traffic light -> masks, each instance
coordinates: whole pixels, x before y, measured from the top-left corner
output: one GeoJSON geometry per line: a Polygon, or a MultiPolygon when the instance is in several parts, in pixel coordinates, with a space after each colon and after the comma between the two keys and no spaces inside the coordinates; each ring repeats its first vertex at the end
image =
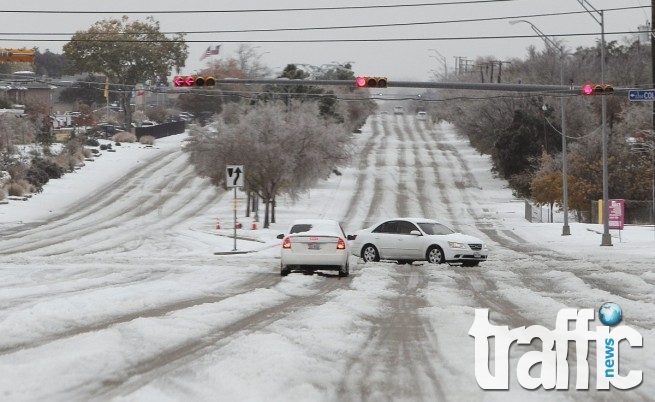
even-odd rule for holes
{"type": "Polygon", "coordinates": [[[0,48],[0,62],[15,62],[34,63],[35,53],[34,49],[20,49],[0,48]]]}
{"type": "Polygon", "coordinates": [[[587,84],[582,87],[582,91],[583,95],[612,95],[614,92],[613,86],[608,84],[587,84]]]}
{"type": "Polygon", "coordinates": [[[175,76],[173,80],[174,87],[215,87],[215,78],[212,76],[175,76]]]}
{"type": "Polygon", "coordinates": [[[357,87],[383,88],[387,87],[387,77],[376,77],[360,76],[362,77],[357,77],[355,83],[357,87]]]}

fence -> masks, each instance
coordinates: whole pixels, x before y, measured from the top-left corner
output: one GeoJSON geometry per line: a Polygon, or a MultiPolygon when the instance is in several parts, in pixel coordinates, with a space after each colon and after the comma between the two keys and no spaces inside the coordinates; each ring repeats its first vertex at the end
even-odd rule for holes
{"type": "MultiPolygon", "coordinates": [[[[654,224],[653,209],[653,201],[628,200],[624,200],[624,222],[627,224],[654,224]]],[[[525,208],[524,218],[530,222],[534,223],[549,222],[549,211],[547,207],[544,212],[544,207],[537,206],[533,204],[528,200],[524,200],[525,208]]],[[[577,216],[577,220],[584,223],[599,223],[598,205],[598,201],[591,201],[591,211],[581,211],[577,216]]]]}
{"type": "MultiPolygon", "coordinates": [[[[624,222],[627,224],[653,224],[653,201],[628,200],[624,200],[624,222]]],[[[599,223],[598,205],[598,201],[591,201],[591,223],[599,223]]]]}
{"type": "Polygon", "coordinates": [[[184,121],[179,121],[175,122],[172,122],[160,124],[152,126],[142,127],[135,127],[135,135],[137,136],[137,140],[144,136],[152,136],[157,139],[172,135],[179,134],[183,133],[186,129],[184,121]]]}

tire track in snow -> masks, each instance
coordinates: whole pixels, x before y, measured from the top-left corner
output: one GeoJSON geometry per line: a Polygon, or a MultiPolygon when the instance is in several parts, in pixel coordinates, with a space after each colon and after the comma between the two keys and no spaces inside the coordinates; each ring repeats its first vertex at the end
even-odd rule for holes
{"type": "Polygon", "coordinates": [[[89,247],[92,252],[113,250],[117,247],[122,250],[138,248],[141,240],[150,235],[141,230],[152,222],[157,224],[152,227],[156,234],[211,207],[218,191],[203,180],[197,178],[185,155],[178,151],[152,162],[149,168],[142,167],[138,174],[130,173],[119,182],[105,189],[100,196],[94,196],[80,203],[81,207],[68,216],[62,215],[62,219],[52,219],[35,229],[16,234],[13,243],[3,242],[4,249],[0,254],[14,254],[27,252],[38,255],[85,254],[89,247]],[[115,200],[109,211],[105,212],[106,199],[115,200]],[[25,245],[21,238],[25,235],[30,235],[31,242],[25,245]],[[163,209],[171,209],[170,213],[162,218],[161,214],[163,209]],[[190,182],[195,185],[191,188],[187,188],[190,182]]]}
{"type": "Polygon", "coordinates": [[[444,360],[435,345],[424,340],[437,338],[431,326],[420,314],[420,310],[428,305],[422,296],[429,279],[423,269],[417,266],[404,265],[395,276],[396,282],[395,290],[400,296],[390,301],[390,310],[378,321],[364,349],[348,362],[346,371],[338,390],[339,401],[419,400],[447,400],[443,387],[435,370],[433,364],[441,364],[444,360]]]}
{"type": "MultiPolygon", "coordinates": [[[[380,128],[381,124],[376,117],[370,117],[369,121],[372,131],[371,136],[363,139],[364,143],[359,152],[357,153],[359,157],[358,169],[359,173],[356,182],[356,187],[348,208],[344,216],[341,220],[347,229],[351,229],[350,227],[356,216],[360,214],[360,210],[366,202],[365,199],[373,195],[364,194],[366,185],[370,179],[371,175],[369,170],[371,155],[375,155],[376,150],[379,146],[379,140],[382,135],[380,128]]],[[[355,226],[355,231],[361,227],[355,226]]]]}
{"type": "MultiPolygon", "coordinates": [[[[455,270],[463,276],[457,279],[460,288],[469,289],[471,294],[480,305],[500,313],[493,316],[497,321],[514,328],[521,326],[544,325],[542,308],[525,303],[525,297],[508,298],[509,287],[527,291],[545,303],[559,303],[577,308],[588,307],[589,301],[583,292],[585,286],[595,295],[599,289],[629,300],[637,300],[643,305],[635,305],[634,308],[645,308],[652,303],[651,299],[625,293],[630,289],[602,279],[613,272],[612,267],[603,267],[602,262],[585,260],[594,266],[593,273],[581,272],[576,269],[562,269],[565,262],[575,262],[577,266],[582,259],[567,256],[545,248],[532,245],[514,234],[503,229],[491,227],[481,215],[482,196],[477,196],[470,190],[480,188],[475,176],[457,147],[451,145],[448,138],[444,138],[443,142],[437,142],[437,148],[451,171],[460,171],[460,176],[453,181],[452,186],[458,189],[463,202],[452,200],[448,202],[461,208],[455,213],[461,218],[470,218],[476,228],[510,252],[511,261],[525,260],[530,261],[531,269],[520,267],[514,267],[510,260],[506,262],[506,269],[517,276],[513,283],[502,282],[506,289],[497,288],[497,279],[487,276],[483,264],[481,268],[455,270]],[[545,275],[555,269],[563,271],[581,280],[583,287],[574,292],[569,288],[563,287],[556,280],[545,275]]],[[[595,345],[591,344],[588,360],[592,377],[591,384],[595,381],[595,345]]],[[[641,322],[637,324],[645,328],[652,328],[653,320],[647,323],[641,322]]],[[[584,399],[582,395],[574,394],[572,399],[584,399]]],[[[603,302],[599,299],[593,307],[596,308],[603,302]]],[[[548,316],[547,322],[553,322],[555,317],[548,316]]]]}
{"type": "MultiPolygon", "coordinates": [[[[249,293],[254,289],[269,288],[273,287],[281,281],[279,275],[261,275],[260,272],[245,278],[234,288],[227,292],[222,292],[215,295],[203,295],[199,297],[173,301],[139,310],[125,313],[109,314],[94,322],[88,320],[71,322],[66,330],[58,332],[52,332],[13,344],[0,347],[0,355],[15,353],[19,351],[39,347],[49,343],[87,333],[101,331],[117,325],[128,323],[140,318],[153,318],[166,316],[171,313],[210,303],[217,303],[241,295],[249,293]]],[[[106,288],[114,288],[120,286],[135,285],[158,280],[171,272],[162,269],[156,276],[125,283],[112,283],[85,291],[81,290],[70,292],[59,292],[58,295],[66,295],[91,292],[106,288]]],[[[46,301],[39,296],[38,302],[46,301]]],[[[52,296],[51,301],[58,299],[52,296]]]]}
{"type": "Polygon", "coordinates": [[[105,399],[126,395],[139,389],[154,380],[163,376],[227,345],[233,340],[246,334],[261,331],[272,324],[289,316],[300,309],[323,304],[328,300],[331,293],[351,284],[352,277],[338,279],[332,278],[322,282],[314,294],[306,296],[293,295],[282,302],[259,310],[252,315],[244,316],[227,325],[217,325],[210,331],[202,336],[184,341],[168,348],[164,351],[148,357],[136,360],[130,367],[123,367],[120,373],[112,373],[109,378],[96,378],[93,384],[84,384],[85,392],[93,399],[100,398],[105,399]]]}

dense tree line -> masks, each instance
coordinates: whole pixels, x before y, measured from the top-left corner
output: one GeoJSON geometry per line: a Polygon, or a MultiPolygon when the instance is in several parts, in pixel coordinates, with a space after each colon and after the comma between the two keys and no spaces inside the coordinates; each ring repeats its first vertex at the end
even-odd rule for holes
{"type": "MultiPolygon", "coordinates": [[[[470,94],[463,91],[442,91],[441,96],[448,101],[440,103],[433,111],[436,117],[453,122],[480,152],[491,155],[495,172],[508,181],[517,196],[531,198],[539,204],[562,205],[561,119],[559,97],[536,93],[488,93],[486,99],[467,100],[470,94]]],[[[628,101],[627,96],[607,96],[607,127],[609,139],[608,165],[610,197],[637,200],[649,200],[652,196],[651,185],[653,172],[652,147],[651,105],[628,101]]],[[[568,159],[569,207],[579,212],[590,210],[591,201],[602,198],[601,117],[601,97],[585,97],[581,95],[566,95],[568,159]]],[[[650,48],[635,41],[624,40],[626,43],[608,42],[606,52],[606,82],[618,87],[650,87],[650,48]]],[[[560,55],[547,47],[543,52],[529,47],[527,59],[514,59],[503,70],[502,82],[541,84],[560,84],[560,55]]],[[[600,83],[600,43],[596,47],[567,50],[564,62],[565,84],[580,86],[584,83],[600,83]]],[[[452,77],[464,81],[473,81],[477,75],[452,77]]]]}

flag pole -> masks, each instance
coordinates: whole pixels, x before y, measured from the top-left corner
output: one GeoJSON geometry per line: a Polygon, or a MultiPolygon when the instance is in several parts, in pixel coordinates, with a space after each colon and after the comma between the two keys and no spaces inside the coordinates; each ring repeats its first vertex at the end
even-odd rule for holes
{"type": "Polygon", "coordinates": [[[108,123],[109,121],[109,99],[108,94],[109,96],[109,91],[108,84],[109,86],[108,76],[106,76],[106,79],[104,91],[104,95],[106,99],[106,119],[108,123]]]}

